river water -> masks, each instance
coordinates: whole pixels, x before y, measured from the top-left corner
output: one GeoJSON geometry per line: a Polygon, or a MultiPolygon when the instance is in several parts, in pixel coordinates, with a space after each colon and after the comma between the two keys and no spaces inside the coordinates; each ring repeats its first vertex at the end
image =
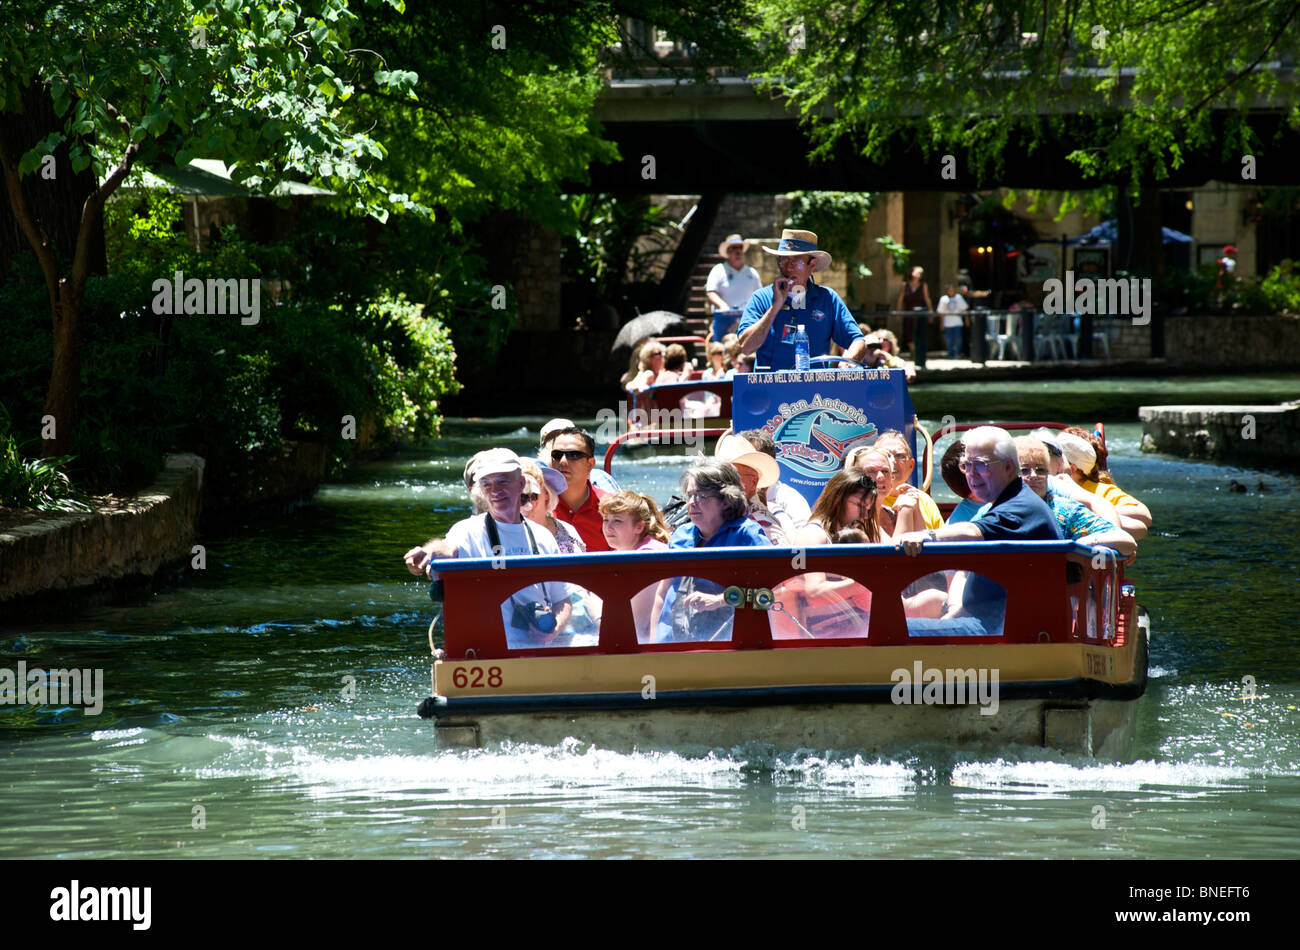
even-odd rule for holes
{"type": "MultiPolygon", "coordinates": [[[[1134,761],[1110,764],[1031,747],[968,750],[914,744],[873,757],[831,748],[779,754],[759,742],[694,758],[671,752],[619,754],[580,743],[439,752],[414,707],[429,691],[427,588],[403,571],[401,553],[467,514],[460,474],[466,456],[489,444],[529,450],[544,416],[449,421],[437,447],[355,467],[290,516],[230,525],[204,536],[208,568],[142,606],[98,609],[73,622],[5,628],[0,633],[0,666],[103,668],[106,699],[100,716],[52,706],[0,706],[0,857],[798,857],[1298,857],[1300,848],[1300,623],[1293,599],[1300,588],[1300,477],[1140,454],[1138,424],[1112,421],[1107,425],[1115,480],[1149,504],[1157,524],[1129,575],[1152,619],[1151,682],[1140,704],[1134,761]],[[1243,677],[1254,677],[1255,699],[1243,699],[1243,677]]],[[[1008,397],[1009,384],[972,384],[916,392],[922,417],[936,422],[949,405],[962,421],[985,417],[975,407],[1008,397]]],[[[615,465],[621,482],[666,499],[685,460],[661,458],[615,465]]],[[[1295,397],[1300,379],[1284,376],[1205,383],[1218,399],[1295,397]]],[[[1069,404],[1097,397],[1099,415],[1135,419],[1112,395],[1126,381],[1080,383],[1069,404]]],[[[1021,414],[1051,417],[1060,384],[1016,385],[1021,414]]],[[[1139,385],[1143,402],[1182,402],[1188,384],[1172,381],[1139,385]]]]}

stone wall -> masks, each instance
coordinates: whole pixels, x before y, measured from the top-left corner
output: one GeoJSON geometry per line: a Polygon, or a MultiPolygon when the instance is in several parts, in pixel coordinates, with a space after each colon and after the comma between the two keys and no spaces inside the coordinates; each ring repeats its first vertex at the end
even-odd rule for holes
{"type": "Polygon", "coordinates": [[[1227,368],[1237,366],[1253,368],[1300,367],[1300,314],[1257,316],[1234,315],[1218,316],[1189,316],[1168,318],[1165,325],[1166,355],[1171,362],[1227,368]]]}
{"type": "Polygon", "coordinates": [[[544,228],[528,217],[512,212],[495,212],[473,225],[472,234],[481,241],[480,248],[486,262],[485,275],[492,285],[500,284],[507,287],[517,300],[518,314],[513,327],[517,330],[558,330],[561,325],[561,240],[558,232],[544,228]]]}
{"type": "Polygon", "coordinates": [[[169,455],[163,471],[151,486],[126,500],[102,504],[90,512],[33,512],[22,510],[0,512],[0,621],[16,618],[39,595],[65,602],[69,592],[86,591],[123,582],[149,581],[163,569],[189,559],[201,506],[204,460],[195,455],[169,455]]]}
{"type": "Polygon", "coordinates": [[[1279,405],[1231,405],[1217,406],[1179,405],[1140,407],[1139,417],[1143,425],[1142,450],[1199,458],[1224,460],[1245,465],[1266,465],[1300,469],[1300,401],[1279,405]]]}

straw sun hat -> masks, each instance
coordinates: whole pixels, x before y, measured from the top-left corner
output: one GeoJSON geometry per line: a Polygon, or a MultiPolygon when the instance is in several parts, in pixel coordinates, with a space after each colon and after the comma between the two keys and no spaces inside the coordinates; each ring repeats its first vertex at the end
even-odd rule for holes
{"type": "Polygon", "coordinates": [[[814,272],[820,272],[830,266],[832,259],[829,253],[818,249],[816,233],[809,231],[784,229],[778,246],[774,249],[764,246],[763,250],[767,253],[780,256],[812,255],[815,259],[814,272]]]}

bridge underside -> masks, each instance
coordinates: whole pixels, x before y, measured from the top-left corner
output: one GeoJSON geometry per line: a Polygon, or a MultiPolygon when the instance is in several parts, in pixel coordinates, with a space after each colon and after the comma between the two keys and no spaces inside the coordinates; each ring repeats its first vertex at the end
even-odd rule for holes
{"type": "MultiPolygon", "coordinates": [[[[1027,146],[1008,148],[1002,156],[1002,166],[977,175],[962,150],[952,149],[954,175],[945,178],[942,155],[925,156],[919,148],[897,141],[888,160],[880,165],[863,160],[849,143],[842,141],[828,161],[812,164],[808,158],[813,146],[796,121],[780,118],[729,120],[712,118],[664,121],[620,121],[609,116],[603,123],[605,137],[617,143],[623,160],[590,168],[591,183],[572,190],[623,193],[780,193],[797,189],[856,191],[968,191],[1004,187],[1087,190],[1105,182],[1085,178],[1066,156],[1073,150],[1092,145],[1079,120],[1079,134],[1041,140],[1031,154],[1027,146]],[[649,174],[647,155],[654,157],[653,178],[649,174]]],[[[1222,155],[1222,137],[1200,152],[1185,150],[1183,164],[1162,179],[1145,182],[1158,187],[1197,188],[1212,180],[1263,186],[1300,185],[1300,133],[1286,129],[1279,114],[1259,114],[1251,124],[1264,144],[1255,154],[1254,179],[1243,179],[1242,154],[1222,155]]]]}

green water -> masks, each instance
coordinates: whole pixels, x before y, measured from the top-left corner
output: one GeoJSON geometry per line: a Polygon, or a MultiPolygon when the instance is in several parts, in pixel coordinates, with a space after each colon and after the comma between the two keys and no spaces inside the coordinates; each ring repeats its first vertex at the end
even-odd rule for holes
{"type": "MultiPolygon", "coordinates": [[[[403,571],[401,553],[467,514],[460,473],[467,454],[493,443],[527,449],[544,417],[450,422],[437,449],[356,467],[291,517],[226,526],[204,536],[209,568],[141,607],[100,609],[74,623],[8,628],[0,636],[0,666],[104,668],[106,700],[98,718],[72,708],[0,706],[0,857],[415,857],[420,856],[825,857],[1261,857],[1300,856],[1300,647],[1300,477],[1139,454],[1137,424],[1108,424],[1115,479],[1149,504],[1157,524],[1129,575],[1152,619],[1152,680],[1140,706],[1134,762],[1114,765],[1029,747],[965,751],[926,745],[900,747],[878,757],[824,748],[780,755],[759,743],[693,758],[670,752],[619,754],[578,743],[439,753],[414,707],[429,691],[426,588],[403,571]],[[1242,677],[1255,677],[1257,699],[1242,700],[1242,677]],[[1249,487],[1244,495],[1228,490],[1231,479],[1249,487]]],[[[624,484],[667,496],[685,460],[658,457],[615,467],[624,484]]],[[[950,388],[953,403],[978,399],[984,383],[950,388]]],[[[1045,413],[1021,392],[1019,416],[1045,413]]],[[[1181,403],[1185,386],[1152,401],[1181,403]]],[[[993,414],[949,409],[963,419],[993,414]]],[[[1089,402],[1104,384],[1088,384],[1089,402]]]]}

